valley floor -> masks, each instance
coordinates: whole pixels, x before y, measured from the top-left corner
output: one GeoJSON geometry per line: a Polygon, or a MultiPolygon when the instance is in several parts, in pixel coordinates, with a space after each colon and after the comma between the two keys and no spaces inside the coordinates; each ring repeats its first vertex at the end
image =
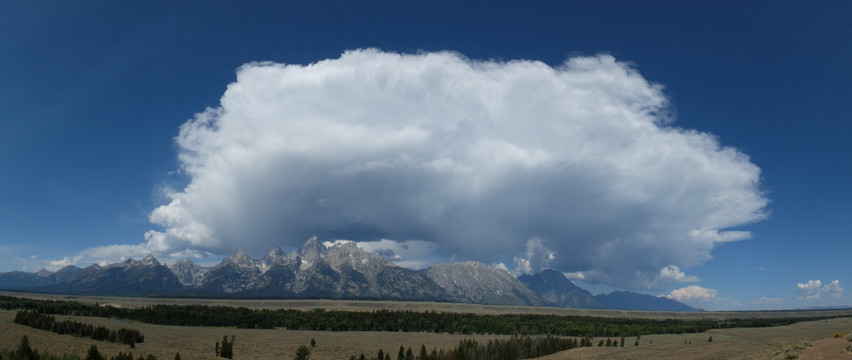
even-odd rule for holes
{"type": "MultiPolygon", "coordinates": [[[[215,343],[225,336],[235,335],[234,359],[292,359],[299,345],[308,345],[315,338],[317,346],[312,349],[311,360],[348,359],[350,355],[374,355],[381,349],[395,357],[400,345],[413,348],[416,354],[422,344],[428,348],[452,348],[462,339],[473,339],[486,342],[499,336],[487,335],[462,335],[419,333],[294,331],[281,329],[266,330],[202,327],[183,327],[142,324],[113,319],[74,317],[77,321],[118,329],[122,327],[138,329],[145,334],[145,341],[132,350],[135,356],[152,354],[161,359],[172,359],[177,351],[183,359],[216,359],[214,352],[215,343]]],[[[815,346],[800,352],[800,359],[852,359],[852,354],[834,350],[837,344],[824,344],[821,339],[829,339],[837,332],[845,334],[852,332],[852,317],[805,322],[782,327],[714,330],[697,334],[641,336],[638,346],[634,346],[636,338],[626,338],[624,347],[597,347],[573,349],[542,358],[546,360],[571,359],[770,359],[778,352],[804,341],[811,341],[815,346]],[[711,335],[714,341],[707,342],[711,335]]],[[[91,344],[96,344],[103,354],[112,355],[130,350],[127,346],[56,334],[14,324],[15,311],[0,311],[0,348],[14,349],[23,335],[27,335],[32,346],[40,350],[55,353],[73,352],[84,356],[91,344]]]]}
{"type": "MultiPolygon", "coordinates": [[[[7,293],[12,296],[59,300],[71,300],[125,307],[133,307],[154,304],[192,304],[242,306],[250,308],[294,308],[308,310],[318,308],[355,311],[386,309],[401,310],[488,313],[531,313],[614,317],[671,318],[723,318],[825,316],[847,316],[826,320],[803,322],[783,327],[721,329],[695,334],[667,335],[646,335],[638,339],[634,337],[625,338],[625,347],[596,347],[601,338],[593,339],[594,347],[573,349],[542,358],[546,360],[569,359],[772,359],[781,351],[806,341],[814,345],[799,351],[799,359],[852,359],[852,352],[845,351],[845,339],[832,339],[835,333],[852,334],[852,310],[783,312],[725,312],[679,313],[488,306],[461,304],[359,301],[305,300],[215,300],[84,297],[7,293]]],[[[145,335],[145,341],[132,350],[135,357],[153,354],[159,359],[173,359],[177,351],[183,359],[215,359],[215,344],[225,336],[235,335],[234,359],[292,359],[299,345],[310,345],[312,339],[317,341],[311,355],[312,360],[346,359],[364,353],[369,359],[381,349],[395,359],[400,346],[411,347],[416,354],[423,344],[428,350],[455,347],[461,339],[475,339],[482,342],[507,336],[388,332],[345,332],[299,331],[281,329],[263,330],[210,327],[187,327],[152,325],[115,319],[57,316],[57,321],[71,318],[77,321],[116,330],[123,327],[137,329],[145,335]]],[[[57,334],[14,324],[15,311],[0,310],[0,349],[15,349],[23,335],[27,335],[33,348],[57,354],[71,352],[83,356],[92,344],[96,344],[102,354],[111,355],[130,350],[128,346],[57,334]]]]}

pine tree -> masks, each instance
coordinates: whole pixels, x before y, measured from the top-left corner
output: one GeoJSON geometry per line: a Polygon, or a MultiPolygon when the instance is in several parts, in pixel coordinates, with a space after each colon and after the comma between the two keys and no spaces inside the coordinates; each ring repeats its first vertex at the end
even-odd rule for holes
{"type": "Polygon", "coordinates": [[[428,360],[427,357],[428,359],[427,349],[426,351],[425,345],[421,345],[420,353],[419,356],[419,360],[428,360]]]}
{"type": "Polygon", "coordinates": [[[100,355],[96,345],[93,344],[88,351],[87,355],[85,359],[86,360],[104,360],[104,358],[100,355]]]}
{"type": "Polygon", "coordinates": [[[398,353],[397,360],[405,360],[405,350],[403,346],[401,345],[398,353]]]}
{"type": "Polygon", "coordinates": [[[29,343],[28,336],[24,335],[21,340],[16,352],[14,353],[13,358],[17,359],[26,360],[39,360],[39,354],[37,350],[32,349],[29,343]]]}
{"type": "Polygon", "coordinates": [[[235,338],[232,334],[230,343],[226,335],[225,337],[224,335],[221,346],[219,350],[219,356],[224,358],[233,359],[233,343],[235,338]]]}
{"type": "Polygon", "coordinates": [[[377,357],[378,360],[384,360],[384,353],[382,349],[381,348],[378,352],[377,357]]]}
{"type": "Polygon", "coordinates": [[[310,356],[311,351],[309,350],[311,349],[304,345],[300,345],[296,352],[295,359],[296,360],[308,360],[310,356]]]}

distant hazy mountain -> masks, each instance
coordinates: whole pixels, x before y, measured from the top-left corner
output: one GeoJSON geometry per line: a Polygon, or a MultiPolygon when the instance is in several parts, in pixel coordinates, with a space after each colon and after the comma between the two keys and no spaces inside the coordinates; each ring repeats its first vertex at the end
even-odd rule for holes
{"type": "Polygon", "coordinates": [[[662,311],[677,311],[684,312],[703,311],[703,310],[691,307],[680,302],[667,298],[641,294],[627,291],[615,291],[606,295],[602,294],[595,296],[596,300],[608,308],[612,309],[627,310],[662,311]]]}
{"type": "Polygon", "coordinates": [[[577,286],[560,272],[550,269],[546,269],[540,273],[532,275],[522,274],[518,279],[539,296],[550,303],[558,307],[581,308],[605,308],[605,306],[599,302],[587,291],[577,286]]]}
{"type": "Polygon", "coordinates": [[[426,275],[445,290],[458,301],[481,304],[508,305],[535,305],[539,306],[548,305],[546,301],[541,298],[528,288],[516,278],[507,272],[479,262],[470,261],[461,263],[445,263],[436,265],[426,270],[426,275]]]}
{"type": "Polygon", "coordinates": [[[35,274],[19,271],[11,271],[13,272],[0,273],[0,287],[11,289],[15,289],[29,287],[33,286],[33,284],[38,284],[44,277],[35,274]]]}
{"type": "Polygon", "coordinates": [[[40,291],[74,294],[102,294],[125,295],[161,296],[183,291],[183,286],[166,265],[160,264],[153,256],[149,255],[141,260],[135,260],[129,259],[123,262],[103,267],[95,265],[82,269],[67,267],[47,277],[58,275],[48,283],[43,282],[32,289],[40,291]]]}

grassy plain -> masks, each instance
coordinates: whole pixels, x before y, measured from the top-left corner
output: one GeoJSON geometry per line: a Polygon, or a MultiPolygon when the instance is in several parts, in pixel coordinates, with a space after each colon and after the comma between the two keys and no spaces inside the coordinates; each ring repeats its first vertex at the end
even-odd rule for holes
{"type": "Polygon", "coordinates": [[[0,295],[46,300],[67,300],[90,304],[106,304],[118,307],[142,307],[155,304],[184,305],[232,306],[253,309],[295,309],[310,310],[320,308],[328,310],[354,311],[395,310],[432,311],[451,313],[497,314],[536,314],[570,316],[588,316],[614,318],[671,319],[689,320],[710,319],[783,318],[845,316],[852,316],[852,309],[836,310],[747,311],[677,312],[588,309],[520,306],[501,306],[451,303],[353,300],[316,300],[212,299],[177,298],[146,298],[82,296],[5,292],[0,291],[0,295]]]}
{"type": "MultiPolygon", "coordinates": [[[[185,359],[214,359],[214,344],[225,336],[236,335],[234,350],[235,359],[292,359],[298,346],[310,344],[311,339],[316,339],[317,347],[312,349],[312,360],[348,359],[350,355],[373,355],[381,348],[395,359],[399,346],[412,347],[416,354],[423,343],[428,349],[453,347],[462,339],[476,339],[484,342],[501,336],[387,332],[341,332],[299,331],[279,329],[262,330],[209,327],[181,327],[144,324],[115,319],[73,317],[78,321],[115,329],[123,327],[139,329],[147,339],[133,350],[135,356],[153,354],[160,359],[172,359],[177,351],[185,359]]],[[[646,335],[639,338],[639,346],[634,346],[635,337],[626,338],[625,347],[598,347],[574,349],[542,358],[546,360],[567,359],[772,359],[778,352],[804,341],[812,341],[815,347],[800,351],[800,359],[852,359],[852,353],[839,352],[822,340],[831,338],[836,333],[852,333],[852,317],[798,323],[784,327],[711,330],[705,333],[674,335],[646,335]],[[708,342],[709,335],[713,337],[713,342],[708,342]]],[[[242,306],[252,308],[284,308],[311,309],[320,308],[359,311],[386,309],[434,310],[449,312],[499,313],[535,313],[616,317],[671,318],[723,318],[851,315],[852,311],[734,312],[678,313],[483,306],[459,304],[353,301],[239,300],[156,299],[55,296],[10,294],[14,296],[71,300],[120,306],[142,306],[156,303],[221,305],[242,306]]],[[[56,334],[14,324],[15,311],[0,311],[0,348],[14,349],[22,335],[27,335],[34,347],[54,353],[72,352],[83,355],[91,344],[96,344],[103,354],[113,355],[130,350],[127,346],[56,334]]]]}

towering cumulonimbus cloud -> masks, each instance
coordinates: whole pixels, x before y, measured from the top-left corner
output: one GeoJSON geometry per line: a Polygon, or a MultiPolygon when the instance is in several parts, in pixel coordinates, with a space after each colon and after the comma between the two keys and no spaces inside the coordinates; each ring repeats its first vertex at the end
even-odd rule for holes
{"type": "Polygon", "coordinates": [[[443,255],[494,263],[512,259],[532,272],[531,264],[541,264],[594,281],[636,287],[659,283],[660,273],[691,280],[679,271],[706,262],[716,244],[749,238],[748,232],[729,229],[763,219],[768,201],[759,189],[760,169],[738,150],[722,146],[712,134],[674,127],[660,86],[647,81],[634,69],[608,55],[572,58],[556,68],[537,61],[477,61],[452,52],[400,54],[370,49],[345,52],[341,57],[306,65],[251,63],[238,68],[236,81],[228,86],[219,107],[208,109],[183,124],[176,139],[181,167],[189,180],[184,188],[168,191],[169,202],[153,210],[149,220],[161,228],[147,232],[145,247],[159,253],[191,249],[224,253],[241,247],[260,252],[274,244],[296,246],[312,235],[360,241],[429,242],[443,255]],[[548,258],[528,259],[526,254],[539,254],[548,258]],[[660,271],[674,268],[678,277],[660,271]]]}

